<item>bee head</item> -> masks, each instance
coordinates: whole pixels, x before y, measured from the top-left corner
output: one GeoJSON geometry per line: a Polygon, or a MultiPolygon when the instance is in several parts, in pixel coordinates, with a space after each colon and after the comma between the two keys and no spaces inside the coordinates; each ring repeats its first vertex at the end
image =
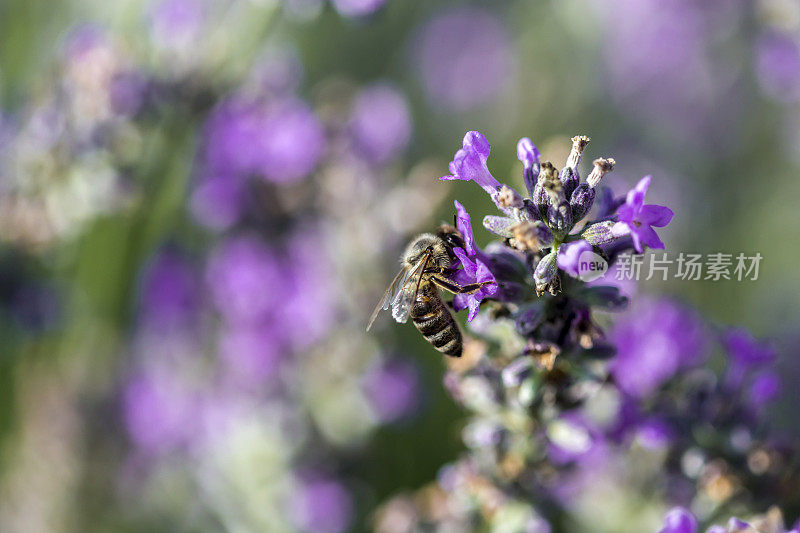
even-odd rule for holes
{"type": "Polygon", "coordinates": [[[464,248],[465,246],[463,236],[457,228],[451,225],[443,223],[438,229],[435,236],[439,237],[445,246],[446,252],[452,262],[456,262],[457,258],[452,250],[455,248],[464,248]]]}

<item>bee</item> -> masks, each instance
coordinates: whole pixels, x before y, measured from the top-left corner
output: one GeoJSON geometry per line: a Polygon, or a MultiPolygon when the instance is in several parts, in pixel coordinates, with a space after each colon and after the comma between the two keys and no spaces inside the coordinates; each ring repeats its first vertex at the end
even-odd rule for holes
{"type": "Polygon", "coordinates": [[[460,285],[447,277],[457,269],[459,263],[453,249],[459,247],[464,248],[463,237],[457,228],[443,223],[435,233],[423,233],[414,238],[407,246],[401,258],[401,268],[374,310],[367,326],[369,330],[380,311],[392,307],[392,316],[398,323],[406,323],[409,317],[425,339],[439,351],[451,357],[461,357],[463,342],[461,332],[446,303],[442,300],[438,288],[444,289],[455,294],[469,294],[475,292],[490,281],[460,285]]]}

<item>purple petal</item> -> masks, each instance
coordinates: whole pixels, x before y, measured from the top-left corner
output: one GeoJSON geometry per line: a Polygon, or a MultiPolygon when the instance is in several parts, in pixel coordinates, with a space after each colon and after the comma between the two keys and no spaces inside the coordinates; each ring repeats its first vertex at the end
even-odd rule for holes
{"type": "Polygon", "coordinates": [[[531,168],[534,164],[538,164],[540,159],[541,155],[538,149],[528,137],[519,140],[517,147],[517,152],[518,158],[526,168],[531,168]]]}
{"type": "Polygon", "coordinates": [[[470,322],[476,317],[479,310],[480,301],[473,297],[469,299],[468,304],[469,309],[468,314],[467,321],[470,322]]]}
{"type": "Polygon", "coordinates": [[[651,182],[651,176],[649,175],[642,178],[633,189],[628,192],[625,203],[633,208],[634,212],[638,212],[644,203],[644,198],[651,182]]]}
{"type": "Polygon", "coordinates": [[[458,257],[464,270],[470,277],[474,278],[476,271],[476,266],[474,262],[470,260],[465,251],[462,248],[458,247],[453,249],[454,254],[458,257]]]}
{"type": "Polygon", "coordinates": [[[490,153],[491,147],[484,135],[476,131],[470,131],[465,134],[463,141],[463,149],[471,149],[483,156],[484,159],[488,157],[490,153]]]}
{"type": "Polygon", "coordinates": [[[562,245],[559,249],[557,260],[557,266],[569,274],[573,277],[578,277],[579,265],[579,257],[586,251],[591,251],[592,247],[588,242],[584,240],[574,242],[562,245]]]}
{"type": "MultiPolygon", "coordinates": [[[[656,233],[649,225],[642,225],[632,231],[632,234],[639,237],[639,241],[651,248],[656,249],[664,249],[665,246],[656,233]]],[[[634,243],[636,243],[637,238],[634,238],[634,243]]],[[[637,251],[641,252],[637,246],[637,251]]]]}
{"type": "Polygon", "coordinates": [[[625,222],[616,222],[611,228],[611,233],[616,237],[623,237],[628,235],[631,233],[631,229],[629,225],[625,222]]]}
{"type": "Polygon", "coordinates": [[[698,525],[696,518],[687,510],[681,507],[676,507],[669,511],[664,518],[664,526],[659,533],[695,533],[697,529],[698,525]]]}
{"type": "Polygon", "coordinates": [[[663,227],[669,224],[675,213],[670,209],[664,206],[654,205],[644,205],[640,211],[639,218],[642,223],[657,227],[663,227]]]}
{"type": "Polygon", "coordinates": [[[469,214],[460,202],[456,201],[454,202],[457,212],[457,228],[461,233],[464,240],[466,252],[470,256],[474,256],[476,252],[473,232],[471,226],[471,219],[469,214]]]}

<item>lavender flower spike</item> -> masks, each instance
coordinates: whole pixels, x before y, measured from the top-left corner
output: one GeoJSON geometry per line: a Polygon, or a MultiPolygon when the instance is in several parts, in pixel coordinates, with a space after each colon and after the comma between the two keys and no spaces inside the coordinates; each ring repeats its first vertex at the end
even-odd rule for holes
{"type": "Polygon", "coordinates": [[[474,181],[493,197],[497,194],[500,184],[489,172],[486,162],[491,150],[491,146],[483,135],[476,131],[469,131],[463,139],[463,148],[457,151],[453,160],[449,165],[451,175],[441,177],[440,180],[459,180],[474,181]]]}
{"type": "Polygon", "coordinates": [[[667,207],[656,205],[644,205],[644,198],[651,180],[651,176],[645,176],[638,183],[627,195],[626,202],[618,210],[618,221],[612,228],[612,233],[619,237],[627,235],[631,235],[636,252],[642,253],[645,245],[657,249],[664,249],[665,246],[652,227],[664,227],[670,222],[674,215],[673,211],[667,207]]]}
{"type": "Polygon", "coordinates": [[[518,158],[523,164],[523,178],[530,197],[533,197],[533,193],[537,180],[540,168],[540,159],[541,155],[538,149],[529,138],[526,137],[519,140],[517,147],[517,152],[518,158]]]}

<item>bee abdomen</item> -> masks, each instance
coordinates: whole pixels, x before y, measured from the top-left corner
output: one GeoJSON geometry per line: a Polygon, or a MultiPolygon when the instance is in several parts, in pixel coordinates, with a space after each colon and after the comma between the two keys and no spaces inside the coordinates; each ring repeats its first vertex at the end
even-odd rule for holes
{"type": "Polygon", "coordinates": [[[425,339],[430,343],[439,351],[447,355],[460,358],[462,349],[462,336],[457,324],[447,309],[442,304],[438,309],[432,310],[427,313],[416,316],[413,319],[415,325],[422,334],[425,339]]]}

